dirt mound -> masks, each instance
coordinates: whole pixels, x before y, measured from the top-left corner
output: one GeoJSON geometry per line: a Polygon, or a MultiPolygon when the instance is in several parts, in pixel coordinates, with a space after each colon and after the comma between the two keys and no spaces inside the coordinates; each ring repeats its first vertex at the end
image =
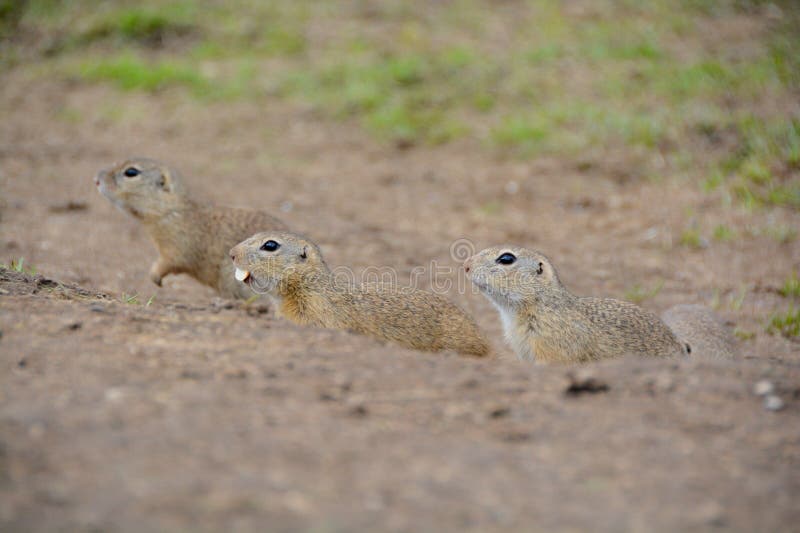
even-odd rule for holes
{"type": "Polygon", "coordinates": [[[196,306],[154,301],[149,306],[119,302],[102,293],[2,269],[0,305],[0,462],[0,525],[6,530],[99,529],[130,531],[176,529],[303,529],[412,529],[422,522],[434,530],[560,528],[604,530],[635,529],[782,529],[800,519],[793,497],[800,488],[800,365],[761,357],[722,362],[624,360],[576,369],[530,366],[509,358],[484,361],[401,350],[342,332],[298,328],[230,303],[196,306]],[[766,379],[783,404],[781,410],[769,411],[753,386],[766,379]]]}

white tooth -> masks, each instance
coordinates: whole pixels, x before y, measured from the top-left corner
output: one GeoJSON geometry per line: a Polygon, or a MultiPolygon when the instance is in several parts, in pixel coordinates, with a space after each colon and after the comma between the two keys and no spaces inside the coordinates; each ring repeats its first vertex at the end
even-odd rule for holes
{"type": "Polygon", "coordinates": [[[243,282],[244,281],[248,278],[250,274],[249,271],[236,268],[235,273],[235,278],[239,281],[243,282]]]}

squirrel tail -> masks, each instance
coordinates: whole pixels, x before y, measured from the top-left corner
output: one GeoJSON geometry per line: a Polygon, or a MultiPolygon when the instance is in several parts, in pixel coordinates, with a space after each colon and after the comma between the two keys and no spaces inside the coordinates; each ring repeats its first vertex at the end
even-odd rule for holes
{"type": "Polygon", "coordinates": [[[664,321],[686,348],[690,357],[713,358],[732,358],[737,352],[735,339],[729,327],[709,309],[701,305],[687,304],[681,304],[668,309],[661,317],[664,321]]]}

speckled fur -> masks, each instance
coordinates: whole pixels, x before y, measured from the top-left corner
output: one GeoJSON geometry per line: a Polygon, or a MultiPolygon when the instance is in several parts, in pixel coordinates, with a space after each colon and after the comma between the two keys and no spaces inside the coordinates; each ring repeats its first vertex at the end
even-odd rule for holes
{"type": "Polygon", "coordinates": [[[564,287],[550,261],[541,253],[513,246],[487,248],[465,261],[465,268],[473,282],[501,312],[507,340],[519,357],[547,363],[577,363],[626,355],[662,357],[683,355],[685,351],[672,331],[655,315],[633,304],[612,299],[575,296],[564,287]],[[497,264],[496,259],[505,252],[513,253],[517,258],[515,263],[508,265],[497,264]]]}
{"type": "Polygon", "coordinates": [[[250,286],[258,292],[267,292],[278,301],[281,316],[298,324],[347,330],[424,351],[452,350],[464,355],[487,356],[490,349],[473,320],[460,308],[445,298],[426,291],[375,284],[364,284],[355,286],[334,276],[325,263],[318,247],[309,240],[294,234],[282,232],[260,233],[234,247],[230,252],[237,267],[250,273],[250,286]],[[269,239],[280,243],[280,248],[273,252],[262,251],[258,248],[269,239]]]}
{"type": "Polygon", "coordinates": [[[140,221],[158,249],[159,257],[151,267],[150,278],[160,287],[163,278],[170,274],[185,273],[217,291],[221,297],[248,299],[252,294],[248,287],[234,278],[234,270],[228,254],[229,248],[258,231],[285,229],[284,223],[264,212],[253,210],[217,206],[193,200],[187,192],[179,174],[167,166],[153,159],[133,158],[99,172],[95,180],[100,192],[121,209],[140,221]],[[141,173],[133,178],[123,175],[129,166],[138,169],[141,173]]]}
{"type": "Polygon", "coordinates": [[[691,304],[681,304],[668,309],[661,317],[672,330],[681,342],[690,347],[692,357],[713,358],[731,358],[738,353],[736,342],[731,330],[709,309],[699,305],[691,304]]]}

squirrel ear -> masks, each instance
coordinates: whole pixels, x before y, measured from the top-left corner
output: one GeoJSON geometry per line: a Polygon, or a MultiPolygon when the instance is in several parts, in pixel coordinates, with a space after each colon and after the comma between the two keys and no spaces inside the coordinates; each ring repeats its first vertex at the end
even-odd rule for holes
{"type": "Polygon", "coordinates": [[[540,261],[538,264],[538,267],[537,274],[541,275],[543,272],[543,262],[540,261]]]}
{"type": "Polygon", "coordinates": [[[304,245],[303,250],[300,255],[301,259],[305,260],[307,257],[307,246],[305,246],[304,245]]]}
{"type": "Polygon", "coordinates": [[[161,172],[157,183],[159,187],[168,192],[172,192],[173,188],[173,182],[172,177],[168,170],[164,169],[161,172]]]}

